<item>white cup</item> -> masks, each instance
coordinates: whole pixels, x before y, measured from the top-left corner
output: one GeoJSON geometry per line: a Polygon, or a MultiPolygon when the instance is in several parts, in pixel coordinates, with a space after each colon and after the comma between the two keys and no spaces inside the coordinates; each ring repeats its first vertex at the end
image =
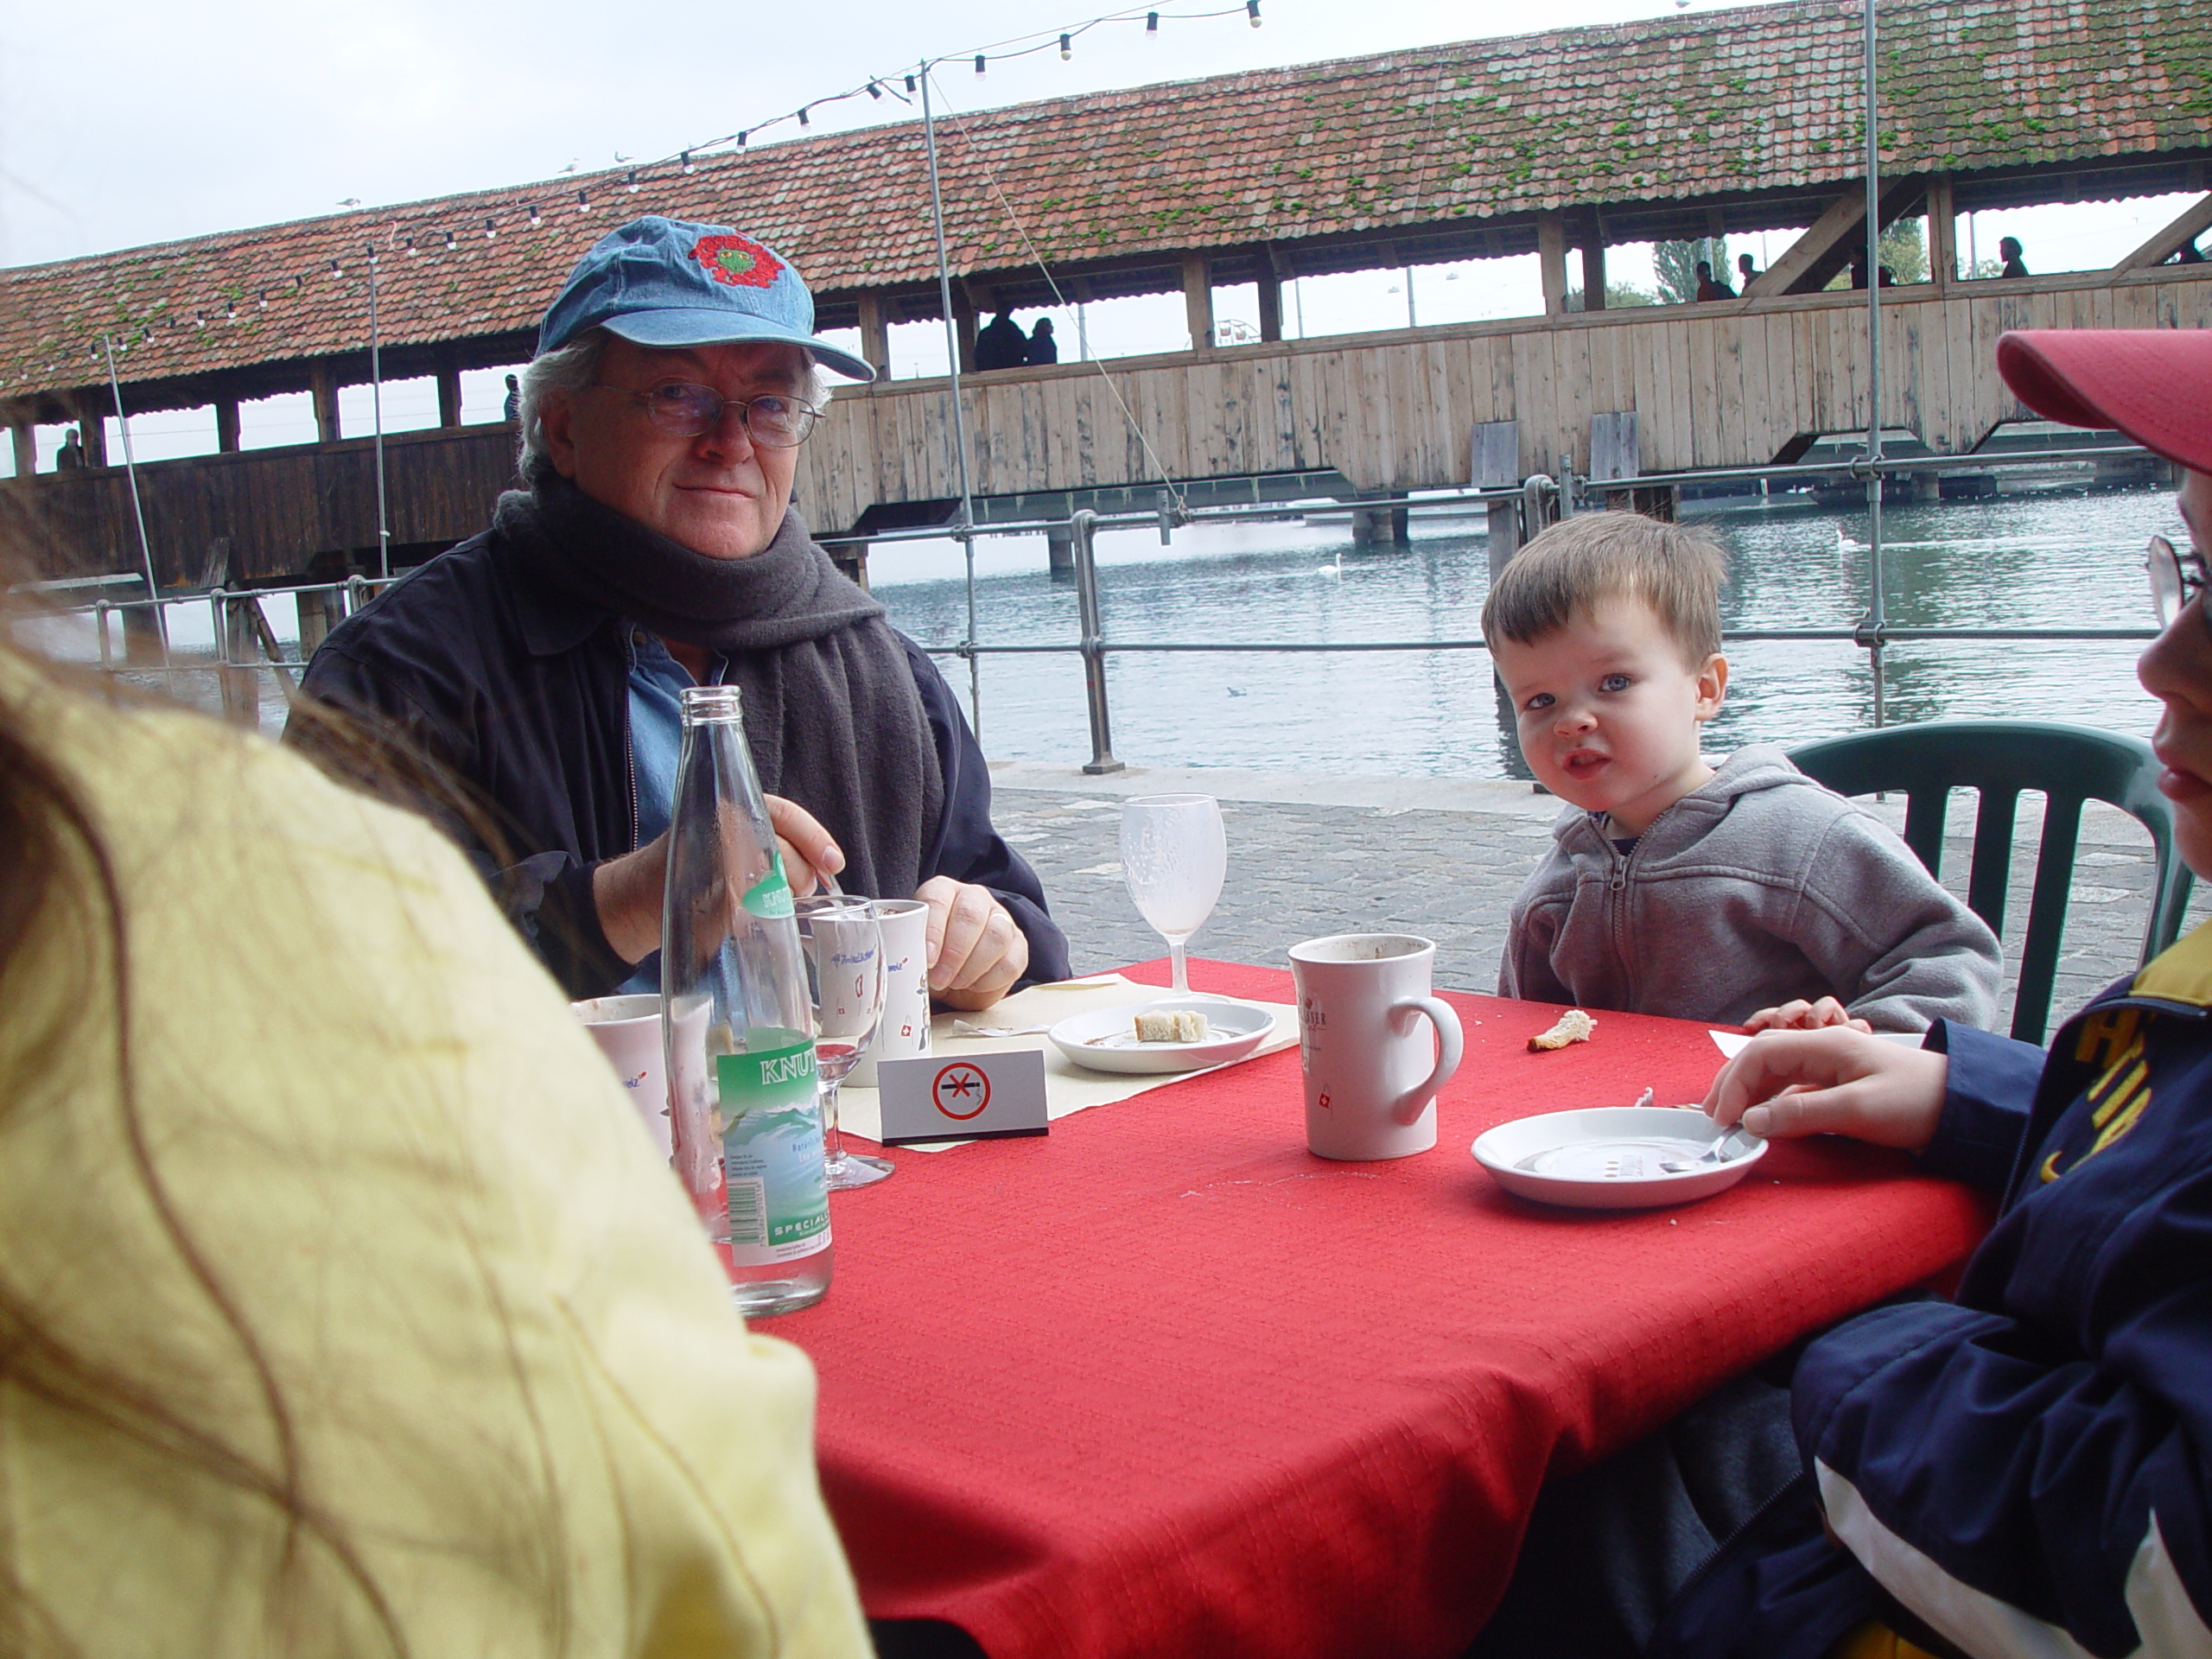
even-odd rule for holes
{"type": "Polygon", "coordinates": [[[849,1081],[861,1087],[878,1087],[878,1061],[911,1058],[930,1052],[931,1010],[926,956],[928,906],[919,899],[880,899],[871,906],[880,926],[884,954],[884,994],[882,1014],[875,1037],[852,1072],[849,1081]]]}
{"type": "Polygon", "coordinates": [[[1437,1141],[1434,1094],[1455,1072],[1462,1055],[1463,1033],[1454,1011],[1431,993],[1435,944],[1427,939],[1398,934],[1358,932],[1307,941],[1290,948],[1299,1008],[1308,1146],[1315,1154],[1336,1160],[1363,1160],[1402,1157],[1427,1151],[1437,1141]],[[1421,1029],[1424,1019],[1436,1029],[1435,1046],[1421,1029]]]}
{"type": "Polygon", "coordinates": [[[672,1145],[661,1019],[661,997],[654,993],[604,996],[571,1004],[572,1008],[601,1049],[665,1156],[671,1154],[672,1145]]]}

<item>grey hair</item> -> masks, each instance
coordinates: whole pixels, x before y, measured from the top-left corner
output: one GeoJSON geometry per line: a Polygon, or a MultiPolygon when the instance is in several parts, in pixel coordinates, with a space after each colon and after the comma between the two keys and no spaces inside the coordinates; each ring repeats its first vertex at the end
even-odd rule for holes
{"type": "MultiPolygon", "coordinates": [[[[534,488],[556,472],[545,439],[541,416],[550,398],[572,396],[594,384],[610,335],[606,329],[594,327],[565,345],[536,357],[522,372],[520,378],[518,474],[526,487],[534,488]]],[[[799,395],[818,410],[824,409],[833,395],[833,386],[809,353],[806,377],[799,395]]]]}

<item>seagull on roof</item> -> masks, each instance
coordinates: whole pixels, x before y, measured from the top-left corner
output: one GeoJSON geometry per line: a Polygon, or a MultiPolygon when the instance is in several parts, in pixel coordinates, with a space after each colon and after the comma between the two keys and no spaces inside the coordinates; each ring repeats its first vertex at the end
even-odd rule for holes
{"type": "Polygon", "coordinates": [[[578,159],[574,158],[558,171],[562,174],[574,174],[578,165],[578,159]]]}
{"type": "Polygon", "coordinates": [[[619,152],[613,152],[613,159],[617,164],[626,163],[632,158],[619,152]]]}
{"type": "Polygon", "coordinates": [[[359,198],[349,197],[340,201],[337,205],[344,208],[355,208],[362,205],[359,198]]]}

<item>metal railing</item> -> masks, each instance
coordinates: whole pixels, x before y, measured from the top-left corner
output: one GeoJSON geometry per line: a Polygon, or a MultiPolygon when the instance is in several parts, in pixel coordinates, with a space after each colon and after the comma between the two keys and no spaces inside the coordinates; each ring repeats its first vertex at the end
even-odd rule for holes
{"type": "MultiPolygon", "coordinates": [[[[99,666],[111,671],[166,676],[218,674],[226,715],[251,723],[258,718],[257,675],[273,674],[289,692],[315,640],[397,578],[352,575],[340,582],[212,590],[188,599],[97,598],[89,604],[56,606],[90,615],[99,637],[99,666]],[[201,603],[211,607],[213,655],[191,662],[115,660],[107,619],[145,614],[153,609],[201,603]],[[268,623],[261,601],[288,595],[302,605],[302,655],[288,656],[268,623]]],[[[1304,519],[1309,512],[1296,505],[1174,507],[1164,493],[1154,512],[1105,513],[1082,508],[1067,516],[965,526],[935,526],[822,539],[826,547],[952,539],[969,546],[978,538],[1064,533],[1071,544],[1078,633],[1071,641],[985,644],[971,637],[925,650],[974,664],[982,658],[1073,654],[1082,661],[1091,753],[1082,770],[1100,774],[1124,769],[1113,752],[1106,661],[1112,656],[1484,652],[1481,638],[1348,640],[1109,639],[1096,569],[1096,537],[1102,530],[1156,530],[1166,543],[1176,528],[1304,519]]],[[[1330,505],[1324,514],[1407,512],[1416,518],[1465,516],[1470,507],[1511,506],[1522,518],[1523,533],[1586,507],[1593,497],[1719,482],[1826,482],[1845,486],[1862,480],[1929,473],[1953,474],[2152,459],[2141,448],[2126,446],[2031,454],[1884,458],[1880,461],[1744,467],[1594,480],[1567,475],[1563,485],[1541,474],[1510,486],[1388,494],[1330,505]]],[[[1868,652],[1879,725],[1885,645],[1932,641],[2054,642],[2146,640],[2157,637],[2153,627],[1909,627],[1862,619],[1852,627],[1747,628],[1726,631],[1724,640],[1848,644],[1868,652]]],[[[51,599],[86,587],[139,582],[133,575],[30,584],[51,599]]],[[[970,709],[979,731],[982,709],[970,709]]]]}

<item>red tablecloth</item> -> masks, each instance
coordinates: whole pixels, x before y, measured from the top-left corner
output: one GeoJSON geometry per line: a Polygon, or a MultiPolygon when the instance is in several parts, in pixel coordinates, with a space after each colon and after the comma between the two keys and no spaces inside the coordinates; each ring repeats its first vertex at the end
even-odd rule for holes
{"type": "MultiPolygon", "coordinates": [[[[1847,1143],[1777,1146],[1747,1180],[1714,1200],[1672,1211],[1604,1214],[1546,1210],[1503,1195],[1467,1154],[1475,1135],[1497,1122],[1545,1110],[1629,1103],[1649,1084],[1662,1102],[1699,1099],[1719,1060],[1700,1026],[1602,1013],[1594,1041],[1550,1054],[1525,1050],[1555,1009],[1453,994],[1467,1032],[1465,1062],[1440,1099],[1440,1145],[1427,1155],[1378,1164],[1332,1164],[1306,1153],[1294,1049],[1058,1122],[1049,1136],[895,1156],[894,1180],[833,1198],[836,1278],[824,1303],[766,1327],[807,1350],[819,1369],[822,1478],[872,1617],[942,1618],[966,1629],[996,1659],[1014,1656],[1451,1655],[1496,1605],[1540,1483],[1619,1447],[1790,1339],[1956,1262],[1988,1224],[1985,1202],[1958,1186],[1913,1174],[1904,1157],[1847,1143]]],[[[1206,991],[1289,1001],[1286,972],[1200,962],[1192,977],[1206,991]]],[[[1158,963],[1131,975],[1164,983],[1158,963]]]]}

